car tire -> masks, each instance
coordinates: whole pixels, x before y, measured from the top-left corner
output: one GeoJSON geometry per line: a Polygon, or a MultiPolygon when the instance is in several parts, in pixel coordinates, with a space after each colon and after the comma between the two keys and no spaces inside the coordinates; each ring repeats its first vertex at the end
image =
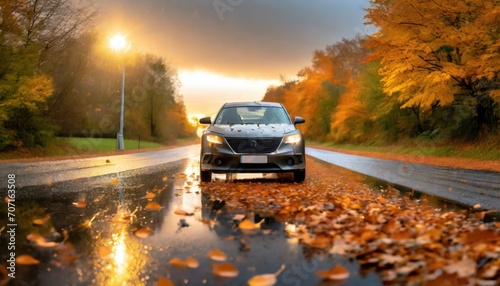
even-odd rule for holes
{"type": "Polygon", "coordinates": [[[212,172],[208,171],[200,171],[200,178],[201,182],[210,182],[212,179],[212,172]]]}
{"type": "Polygon", "coordinates": [[[303,182],[305,179],[305,170],[301,170],[297,171],[294,171],[294,178],[293,178],[295,182],[303,182]]]}

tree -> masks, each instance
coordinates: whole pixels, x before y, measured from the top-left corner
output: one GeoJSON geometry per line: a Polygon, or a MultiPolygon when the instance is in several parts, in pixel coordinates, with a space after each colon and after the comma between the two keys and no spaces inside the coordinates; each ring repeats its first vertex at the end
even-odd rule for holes
{"type": "Polygon", "coordinates": [[[460,94],[466,94],[475,99],[476,125],[483,130],[493,130],[498,123],[495,100],[500,101],[499,71],[500,67],[500,1],[460,0],[451,2],[444,0],[372,0],[366,17],[369,23],[379,28],[378,32],[370,37],[370,46],[376,49],[373,58],[381,59],[382,67],[380,71],[384,85],[384,90],[387,94],[396,96],[404,108],[429,109],[433,107],[451,104],[460,94]]]}
{"type": "Polygon", "coordinates": [[[68,1],[60,0],[41,0],[37,1],[17,0],[0,0],[0,150],[12,147],[43,145],[54,136],[56,128],[46,115],[47,107],[47,102],[54,90],[53,81],[50,75],[42,68],[50,57],[55,57],[57,53],[64,49],[67,40],[78,34],[96,13],[87,6],[80,6],[68,1]]]}

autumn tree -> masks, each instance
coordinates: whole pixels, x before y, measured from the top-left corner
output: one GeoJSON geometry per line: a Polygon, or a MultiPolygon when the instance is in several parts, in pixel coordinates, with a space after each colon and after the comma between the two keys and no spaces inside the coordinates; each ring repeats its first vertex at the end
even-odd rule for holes
{"type": "Polygon", "coordinates": [[[51,0],[29,1],[17,0],[13,1],[0,0],[0,150],[10,147],[45,145],[55,132],[55,127],[46,116],[46,101],[52,94],[54,89],[52,77],[43,70],[43,65],[50,56],[54,56],[63,49],[67,40],[75,35],[96,15],[86,7],[78,6],[74,3],[61,0],[51,0]]]}
{"type": "Polygon", "coordinates": [[[401,103],[403,108],[413,108],[417,115],[426,110],[448,105],[459,100],[459,104],[467,102],[459,99],[462,94],[474,98],[473,107],[475,121],[468,123],[477,126],[477,133],[481,130],[493,130],[498,123],[498,102],[500,98],[499,72],[500,68],[500,1],[460,0],[456,1],[434,0],[372,0],[367,16],[368,22],[380,29],[370,37],[370,45],[375,49],[374,58],[380,59],[382,64],[380,72],[384,86],[384,92],[397,98],[401,103]]]}

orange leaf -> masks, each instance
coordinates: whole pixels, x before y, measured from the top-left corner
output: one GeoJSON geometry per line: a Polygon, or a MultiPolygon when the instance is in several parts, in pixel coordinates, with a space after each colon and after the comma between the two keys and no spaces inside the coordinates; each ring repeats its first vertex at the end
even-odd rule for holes
{"type": "Polygon", "coordinates": [[[148,192],[145,196],[146,199],[153,199],[156,195],[153,193],[148,192]]]}
{"type": "Polygon", "coordinates": [[[74,205],[78,208],[85,208],[87,205],[87,203],[83,201],[76,201],[78,202],[73,202],[73,206],[74,205]]]}
{"type": "Polygon", "coordinates": [[[26,254],[22,255],[21,255],[16,258],[16,263],[20,264],[21,265],[35,265],[40,264],[40,261],[34,258],[30,255],[26,254]]]}
{"type": "Polygon", "coordinates": [[[135,233],[136,236],[142,238],[146,238],[150,235],[152,231],[151,228],[147,227],[146,228],[142,228],[138,229],[135,233]]]}
{"type": "Polygon", "coordinates": [[[148,203],[145,207],[146,210],[159,210],[163,207],[161,205],[156,202],[152,202],[148,203]]]}
{"type": "Polygon", "coordinates": [[[217,261],[225,261],[227,258],[226,254],[222,251],[217,249],[214,249],[210,251],[208,255],[209,255],[210,259],[217,261]]]}
{"type": "Polygon", "coordinates": [[[169,262],[170,265],[179,266],[183,267],[186,266],[186,263],[180,259],[178,258],[172,258],[169,262]]]}
{"type": "Polygon", "coordinates": [[[320,270],[316,271],[317,275],[326,279],[336,280],[340,280],[347,279],[349,276],[349,271],[341,265],[338,264],[329,270],[320,270]]]}
{"type": "Polygon", "coordinates": [[[190,268],[198,268],[199,266],[199,261],[192,257],[188,257],[185,261],[186,266],[190,268]]]}
{"type": "Polygon", "coordinates": [[[159,277],[157,280],[157,286],[174,286],[174,284],[170,279],[163,277],[159,277]]]}
{"type": "Polygon", "coordinates": [[[213,267],[213,273],[218,276],[225,277],[236,277],[239,273],[238,269],[234,266],[232,264],[226,263],[222,263],[218,264],[214,264],[213,267]]]}
{"type": "Polygon", "coordinates": [[[112,251],[109,247],[101,246],[98,249],[98,253],[101,258],[105,259],[109,258],[112,253],[112,251]]]}
{"type": "Polygon", "coordinates": [[[176,209],[174,212],[174,214],[181,215],[189,216],[194,214],[192,213],[190,213],[185,211],[181,209],[176,209]]]}

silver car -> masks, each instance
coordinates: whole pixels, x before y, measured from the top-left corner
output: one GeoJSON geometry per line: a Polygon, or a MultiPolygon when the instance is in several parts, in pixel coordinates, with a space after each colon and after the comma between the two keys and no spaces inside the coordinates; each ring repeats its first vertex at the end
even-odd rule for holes
{"type": "Polygon", "coordinates": [[[303,136],[295,125],[306,122],[303,118],[296,116],[293,122],[283,105],[278,103],[262,102],[244,102],[242,103],[227,103],[223,105],[213,120],[209,117],[199,119],[200,124],[210,124],[203,134],[201,140],[200,165],[200,177],[203,182],[211,181],[213,173],[270,173],[293,172],[295,182],[304,182],[306,169],[305,158],[305,144],[303,136]]]}

